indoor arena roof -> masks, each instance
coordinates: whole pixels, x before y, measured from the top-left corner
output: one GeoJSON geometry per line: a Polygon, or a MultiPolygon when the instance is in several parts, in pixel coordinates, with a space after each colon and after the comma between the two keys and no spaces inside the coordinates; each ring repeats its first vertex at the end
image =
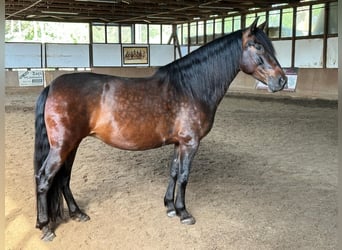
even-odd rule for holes
{"type": "Polygon", "coordinates": [[[233,0],[229,1],[221,0],[208,1],[204,0],[5,0],[5,9],[6,19],[51,21],[70,22],[132,23],[162,23],[169,24],[189,22],[194,20],[207,19],[214,17],[225,16],[235,13],[245,14],[257,9],[269,9],[278,4],[294,4],[300,2],[299,0],[279,0],[275,1],[263,0],[246,1],[238,0],[233,0]]]}

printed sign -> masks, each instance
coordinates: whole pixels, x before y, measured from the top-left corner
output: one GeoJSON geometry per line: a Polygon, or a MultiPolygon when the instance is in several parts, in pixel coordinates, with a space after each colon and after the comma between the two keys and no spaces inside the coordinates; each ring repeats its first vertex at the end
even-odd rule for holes
{"type": "Polygon", "coordinates": [[[19,86],[43,86],[44,84],[44,72],[41,70],[36,70],[28,71],[24,70],[26,71],[18,71],[19,86]]]}

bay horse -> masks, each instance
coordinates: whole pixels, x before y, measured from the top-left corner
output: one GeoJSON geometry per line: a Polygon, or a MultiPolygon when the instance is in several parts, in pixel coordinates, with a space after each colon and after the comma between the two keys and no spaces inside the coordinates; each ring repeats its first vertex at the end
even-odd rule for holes
{"type": "Polygon", "coordinates": [[[66,74],[58,77],[42,91],[36,102],[34,168],[36,184],[37,214],[36,227],[42,230],[42,240],[52,240],[55,236],[55,230],[58,218],[62,217],[63,205],[63,196],[66,201],[71,219],[86,221],[90,219],[77,205],[70,188],[70,180],[72,167],[79,144],[86,136],[93,136],[114,147],[126,150],[147,150],[174,143],[174,153],[170,168],[170,179],[164,199],[168,217],[179,216],[182,224],[195,224],[195,219],[187,210],[185,204],[185,193],[192,161],[198,149],[201,139],[207,135],[212,128],[216,111],[230,84],[240,70],[266,84],[271,92],[281,91],[288,80],[275,56],[275,52],[271,42],[263,30],[264,24],[257,26],[257,18],[250,26],[217,39],[203,46],[186,56],[158,69],[152,76],[144,78],[130,78],[90,73],[78,73],[66,74]]]}

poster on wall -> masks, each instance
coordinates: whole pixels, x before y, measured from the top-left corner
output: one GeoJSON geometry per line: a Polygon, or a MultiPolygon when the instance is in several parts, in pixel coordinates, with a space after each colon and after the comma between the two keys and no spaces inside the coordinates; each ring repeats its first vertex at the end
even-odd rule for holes
{"type": "MultiPolygon", "coordinates": [[[[284,71],[288,79],[288,81],[283,90],[285,91],[289,91],[294,92],[296,88],[298,72],[298,68],[283,68],[284,71]]],[[[256,89],[268,89],[268,87],[263,83],[257,80],[256,81],[256,89]]]]}
{"type": "Polygon", "coordinates": [[[130,66],[137,65],[144,66],[144,65],[148,66],[149,60],[149,56],[148,47],[146,46],[138,46],[140,47],[134,46],[124,46],[126,47],[122,47],[123,65],[132,65],[130,66]]]}
{"type": "Polygon", "coordinates": [[[24,70],[19,70],[18,72],[19,86],[25,86],[23,87],[30,86],[43,86],[44,84],[44,72],[41,70],[34,70],[30,71],[24,70]]]}

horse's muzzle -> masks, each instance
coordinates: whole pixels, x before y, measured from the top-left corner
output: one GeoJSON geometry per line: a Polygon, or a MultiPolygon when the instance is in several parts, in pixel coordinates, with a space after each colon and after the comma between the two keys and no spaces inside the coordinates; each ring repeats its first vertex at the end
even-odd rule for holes
{"type": "Polygon", "coordinates": [[[268,88],[270,92],[275,92],[280,91],[284,89],[286,85],[288,80],[286,76],[282,76],[277,79],[279,80],[274,79],[274,81],[272,81],[272,82],[268,84],[268,88]]]}

